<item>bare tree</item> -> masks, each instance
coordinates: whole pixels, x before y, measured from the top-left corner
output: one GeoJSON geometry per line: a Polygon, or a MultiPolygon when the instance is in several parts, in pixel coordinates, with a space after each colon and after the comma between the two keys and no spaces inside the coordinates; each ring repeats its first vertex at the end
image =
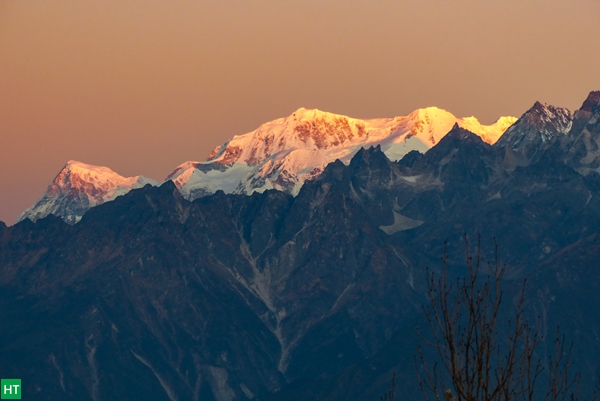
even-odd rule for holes
{"type": "Polygon", "coordinates": [[[504,315],[501,309],[510,310],[512,305],[504,302],[501,286],[507,267],[499,263],[497,244],[493,263],[482,263],[479,240],[475,256],[471,253],[468,240],[465,235],[467,277],[450,280],[448,272],[448,255],[446,243],[444,249],[442,274],[427,271],[429,305],[423,308],[431,331],[430,336],[419,333],[422,341],[432,347],[439,361],[432,365],[427,363],[423,348],[418,346],[418,355],[415,359],[421,389],[427,400],[468,401],[556,400],[578,399],[579,389],[579,375],[570,375],[572,345],[566,346],[564,336],[556,335],[554,355],[549,357],[548,363],[543,363],[536,351],[542,339],[537,330],[528,323],[524,315],[526,281],[512,306],[514,319],[508,322],[508,332],[498,323],[504,315]]]}
{"type": "Polygon", "coordinates": [[[395,373],[394,371],[392,378],[392,383],[391,390],[390,390],[382,396],[380,397],[380,401],[394,401],[395,393],[395,373]]]}

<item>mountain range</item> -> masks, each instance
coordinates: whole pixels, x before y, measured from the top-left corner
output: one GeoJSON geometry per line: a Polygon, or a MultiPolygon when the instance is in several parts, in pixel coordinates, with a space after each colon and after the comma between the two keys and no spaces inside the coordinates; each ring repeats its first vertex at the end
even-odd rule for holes
{"type": "MultiPolygon", "coordinates": [[[[517,118],[511,117],[502,117],[490,126],[482,125],[475,117],[459,118],[442,109],[431,107],[417,110],[407,116],[366,120],[362,120],[316,110],[298,109],[289,116],[266,123],[250,133],[236,136],[214,150],[205,162],[189,161],[179,165],[164,181],[173,181],[184,197],[189,200],[212,194],[221,189],[226,193],[249,194],[276,188],[296,196],[305,180],[318,177],[326,165],[338,159],[347,164],[355,153],[362,147],[380,145],[387,156],[392,160],[398,160],[411,150],[424,152],[437,143],[456,123],[480,136],[488,143],[494,143],[517,118]]],[[[58,215],[70,224],[76,223],[86,210],[148,183],[159,184],[142,176],[126,178],[120,176],[106,167],[93,166],[70,160],[59,173],[39,200],[19,216],[18,221],[28,218],[34,221],[50,214],[58,215]]]]}
{"type": "MultiPolygon", "coordinates": [[[[492,145],[455,121],[428,151],[411,150],[398,160],[388,158],[386,142],[356,150],[349,161],[337,158],[296,191],[271,189],[243,194],[218,191],[191,200],[176,179],[131,190],[89,210],[73,225],[52,214],[34,221],[25,219],[11,227],[0,224],[0,320],[5,323],[0,331],[0,377],[22,377],[23,391],[39,400],[204,400],[215,401],[376,400],[390,385],[392,374],[396,372],[396,394],[407,400],[421,399],[413,358],[420,340],[414,328],[428,329],[421,310],[427,299],[426,271],[439,272],[445,245],[448,250],[448,271],[452,278],[464,276],[465,234],[475,243],[479,235],[483,260],[494,262],[494,237],[508,272],[503,281],[506,314],[516,311],[513,301],[527,278],[525,314],[542,338],[537,354],[547,364],[557,324],[573,344],[572,371],[580,371],[584,395],[600,374],[600,291],[600,103],[600,92],[592,92],[576,112],[536,102],[492,145]]],[[[216,150],[206,166],[224,158],[232,141],[216,150]]],[[[426,354],[433,364],[436,355],[426,354]]]]}

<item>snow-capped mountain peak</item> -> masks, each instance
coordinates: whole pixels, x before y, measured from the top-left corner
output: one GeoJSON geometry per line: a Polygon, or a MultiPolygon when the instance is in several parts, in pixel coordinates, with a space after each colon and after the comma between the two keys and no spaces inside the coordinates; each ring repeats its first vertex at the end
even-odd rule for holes
{"type": "Polygon", "coordinates": [[[98,166],[87,164],[74,160],[70,160],[65,165],[61,171],[54,180],[49,189],[54,192],[59,191],[67,187],[71,189],[88,190],[85,192],[95,199],[100,200],[104,193],[108,190],[120,186],[132,186],[139,177],[124,177],[116,173],[108,167],[98,166]],[[93,184],[93,189],[89,186],[93,184]]]}
{"type": "MultiPolygon", "coordinates": [[[[389,118],[359,119],[315,109],[300,108],[285,117],[264,123],[255,130],[242,135],[237,135],[214,150],[205,162],[189,161],[178,166],[166,179],[172,181],[186,199],[191,200],[222,190],[227,193],[248,194],[269,189],[278,189],[296,195],[306,180],[319,176],[326,166],[337,159],[347,164],[362,147],[380,146],[389,159],[398,160],[413,149],[423,153],[439,142],[456,124],[477,134],[486,142],[493,144],[516,118],[504,116],[492,125],[483,125],[474,117],[458,118],[448,111],[435,107],[428,107],[413,111],[408,115],[389,118]]],[[[27,218],[34,220],[53,214],[61,217],[69,223],[76,223],[92,207],[111,200],[135,188],[157,183],[140,176],[132,177],[123,177],[106,167],[95,166],[70,160],[59,173],[39,201],[20,216],[19,220],[27,218]]]]}
{"type": "Polygon", "coordinates": [[[135,188],[140,188],[148,184],[157,185],[157,182],[142,176],[128,177],[123,177],[107,167],[91,165],[70,159],[65,165],[51,183],[42,197],[31,207],[26,210],[19,216],[18,221],[28,218],[33,221],[51,214],[61,217],[69,223],[75,223],[80,220],[84,213],[91,208],[111,200],[135,188]]]}
{"type": "Polygon", "coordinates": [[[337,159],[347,164],[360,148],[379,145],[390,159],[398,160],[411,150],[417,150],[423,153],[436,144],[456,124],[477,134],[486,142],[494,143],[517,118],[511,117],[502,117],[493,125],[483,125],[474,117],[458,118],[446,110],[434,106],[413,111],[410,115],[390,118],[358,119],[314,109],[299,108],[288,116],[265,123],[255,130],[242,135],[237,135],[213,151],[205,163],[187,162],[178,167],[167,179],[172,179],[187,199],[194,199],[221,189],[226,192],[247,193],[274,188],[296,194],[305,180],[318,176],[327,164],[337,159]]]}
{"type": "Polygon", "coordinates": [[[288,116],[265,123],[255,130],[243,135],[237,135],[221,146],[216,148],[207,160],[225,165],[239,162],[248,165],[258,165],[273,155],[285,150],[291,150],[299,148],[317,150],[338,147],[365,135],[365,123],[361,120],[353,119],[349,117],[321,111],[317,109],[307,109],[301,108],[288,116]]]}

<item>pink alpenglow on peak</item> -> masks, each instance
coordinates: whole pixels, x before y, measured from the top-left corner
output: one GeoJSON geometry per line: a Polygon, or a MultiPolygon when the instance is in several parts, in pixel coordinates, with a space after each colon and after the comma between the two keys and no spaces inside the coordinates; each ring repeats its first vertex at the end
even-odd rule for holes
{"type": "MultiPolygon", "coordinates": [[[[486,142],[493,144],[516,119],[512,117],[502,117],[492,125],[483,125],[475,117],[459,118],[445,110],[433,107],[416,110],[408,115],[389,118],[367,119],[358,119],[314,109],[300,108],[288,116],[265,123],[253,131],[233,137],[221,146],[216,147],[206,162],[188,161],[179,166],[165,179],[173,181],[185,199],[192,200],[221,190],[226,193],[247,194],[273,189],[277,189],[296,195],[306,180],[318,177],[328,164],[338,159],[347,164],[360,149],[379,145],[389,159],[398,160],[413,149],[424,153],[440,141],[456,124],[480,136],[486,142]]],[[[70,224],[75,224],[90,208],[112,200],[134,189],[159,183],[141,176],[123,177],[106,167],[90,165],[70,160],[59,173],[41,198],[31,207],[21,214],[19,221],[28,218],[34,221],[50,214],[58,216],[70,224]]]]}
{"type": "Polygon", "coordinates": [[[347,164],[360,148],[379,145],[389,159],[398,160],[413,149],[423,153],[436,144],[456,124],[478,135],[489,144],[495,143],[508,127],[516,121],[516,117],[502,117],[490,125],[483,125],[475,117],[459,118],[447,111],[436,107],[415,110],[407,116],[372,119],[357,119],[313,109],[300,108],[288,116],[265,123],[253,131],[242,135],[237,135],[222,145],[215,148],[206,162],[188,162],[181,165],[167,178],[173,180],[184,196],[190,200],[215,192],[220,189],[227,193],[249,194],[255,191],[261,192],[268,189],[278,189],[296,195],[306,180],[317,177],[329,163],[338,159],[347,164]]]}
{"type": "Polygon", "coordinates": [[[31,207],[26,210],[19,216],[18,221],[28,218],[33,221],[52,214],[62,218],[68,223],[73,224],[79,221],[85,212],[93,207],[112,200],[128,192],[132,189],[140,188],[148,184],[157,185],[159,184],[155,181],[142,176],[124,177],[116,173],[107,167],[90,165],[76,161],[70,159],[50,184],[42,197],[31,207]]]}

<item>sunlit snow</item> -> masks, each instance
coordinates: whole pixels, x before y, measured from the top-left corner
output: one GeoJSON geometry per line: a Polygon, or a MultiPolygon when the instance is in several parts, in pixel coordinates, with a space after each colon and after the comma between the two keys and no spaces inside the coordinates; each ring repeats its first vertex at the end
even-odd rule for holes
{"type": "Polygon", "coordinates": [[[18,221],[28,218],[34,221],[50,214],[58,215],[73,223],[79,221],[85,212],[90,208],[114,199],[128,192],[132,189],[140,188],[148,184],[159,185],[156,181],[142,176],[124,177],[105,167],[91,165],[71,160],[63,168],[55,178],[42,197],[31,207],[26,210],[19,216],[18,221]]]}
{"type": "Polygon", "coordinates": [[[236,136],[214,150],[207,162],[188,162],[181,165],[170,176],[185,196],[191,199],[221,189],[227,193],[248,193],[274,188],[296,194],[305,181],[319,175],[327,164],[338,159],[347,165],[359,149],[379,145],[389,159],[398,160],[412,150],[424,153],[438,142],[456,124],[480,136],[486,142],[492,144],[518,119],[511,117],[501,117],[492,125],[483,125],[474,117],[458,118],[447,111],[436,107],[415,110],[407,116],[363,120],[321,111],[316,109],[308,110],[301,107],[289,116],[265,123],[252,132],[236,136]],[[203,165],[207,167],[218,162],[225,171],[213,170],[205,173],[197,169],[203,165]]]}
{"type": "MultiPolygon", "coordinates": [[[[338,159],[347,165],[359,149],[380,145],[383,152],[392,160],[398,160],[414,149],[423,153],[439,142],[456,124],[478,135],[486,142],[492,144],[517,120],[513,117],[501,117],[495,124],[483,125],[474,117],[458,118],[445,110],[433,107],[416,110],[406,116],[362,120],[317,110],[300,108],[288,116],[265,123],[252,132],[235,136],[224,144],[216,148],[205,162],[188,161],[177,167],[165,180],[172,180],[185,198],[191,200],[222,190],[226,193],[248,194],[273,189],[278,189],[296,195],[306,180],[318,177],[328,164],[338,159]]],[[[28,218],[35,220],[54,213],[71,223],[77,222],[87,210],[147,184],[158,185],[158,183],[142,176],[124,177],[106,167],[94,166],[70,160],[57,176],[37,203],[21,214],[18,221],[28,218]]]]}

